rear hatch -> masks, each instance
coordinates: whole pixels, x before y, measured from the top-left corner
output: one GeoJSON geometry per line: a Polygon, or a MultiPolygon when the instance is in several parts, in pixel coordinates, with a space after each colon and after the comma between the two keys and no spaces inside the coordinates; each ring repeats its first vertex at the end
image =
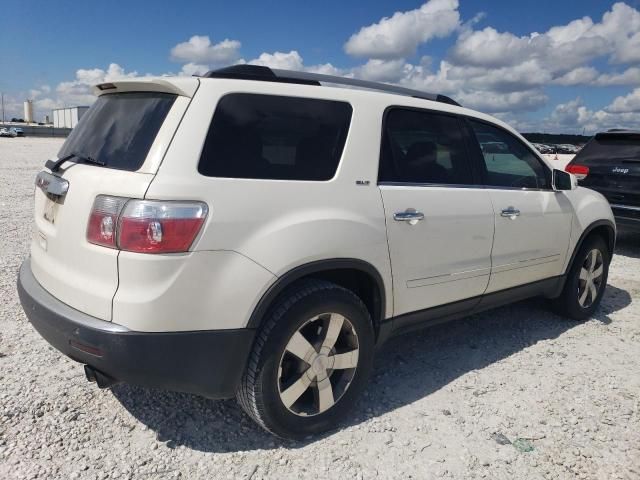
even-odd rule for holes
{"type": "Polygon", "coordinates": [[[630,207],[640,207],[640,132],[620,131],[610,131],[597,134],[576,156],[567,167],[568,172],[581,167],[587,167],[586,176],[578,181],[580,185],[593,189],[601,193],[610,201],[615,214],[621,213],[625,210],[624,216],[633,216],[628,212],[633,212],[640,217],[640,213],[634,209],[616,209],[616,205],[630,207]]]}
{"type": "Polygon", "coordinates": [[[49,162],[47,167],[36,179],[35,202],[35,228],[31,249],[31,267],[36,278],[42,286],[58,299],[72,307],[103,320],[111,320],[112,300],[118,285],[118,250],[89,243],[86,239],[88,222],[94,200],[100,194],[142,199],[161,162],[165,152],[198,85],[197,79],[185,79],[172,82],[165,80],[116,83],[99,86],[98,92],[100,96],[82,118],[58,153],[58,160],[66,159],[58,167],[49,162]]]}

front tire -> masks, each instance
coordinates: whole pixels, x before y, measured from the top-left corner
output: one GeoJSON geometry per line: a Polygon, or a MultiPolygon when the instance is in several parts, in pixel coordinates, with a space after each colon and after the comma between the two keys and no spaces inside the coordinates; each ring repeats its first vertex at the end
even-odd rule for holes
{"type": "Polygon", "coordinates": [[[298,438],[335,428],[340,420],[346,415],[365,386],[372,368],[374,347],[374,335],[371,318],[365,305],[353,292],[330,282],[319,280],[306,280],[290,288],[270,311],[258,334],[236,397],[245,412],[266,430],[285,438],[298,438]]]}
{"type": "Polygon", "coordinates": [[[602,299],[606,286],[611,255],[606,243],[600,236],[595,235],[586,239],[580,248],[569,271],[562,294],[555,302],[556,310],[561,314],[575,320],[583,320],[589,318],[598,307],[602,299]]]}

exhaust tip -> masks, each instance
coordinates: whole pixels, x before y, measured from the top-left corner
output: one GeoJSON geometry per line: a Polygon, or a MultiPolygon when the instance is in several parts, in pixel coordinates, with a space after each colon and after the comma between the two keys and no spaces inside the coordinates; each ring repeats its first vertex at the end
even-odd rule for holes
{"type": "Polygon", "coordinates": [[[116,384],[120,383],[118,380],[110,376],[99,371],[88,365],[84,365],[84,369],[85,375],[88,381],[93,383],[95,382],[100,389],[108,388],[116,384]]]}
{"type": "Polygon", "coordinates": [[[84,372],[87,380],[92,383],[96,382],[95,370],[87,365],[84,365],[84,372]]]}

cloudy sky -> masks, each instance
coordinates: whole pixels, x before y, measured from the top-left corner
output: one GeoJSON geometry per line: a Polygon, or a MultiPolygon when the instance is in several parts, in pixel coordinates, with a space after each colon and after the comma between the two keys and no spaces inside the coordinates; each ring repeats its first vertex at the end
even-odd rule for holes
{"type": "Polygon", "coordinates": [[[91,104],[90,85],[132,76],[157,75],[191,75],[234,63],[248,63],[350,76],[397,84],[452,96],[461,104],[503,118],[522,131],[589,133],[611,127],[640,127],[640,0],[615,3],[602,0],[494,0],[430,0],[426,2],[395,0],[301,2],[286,0],[275,2],[119,2],[13,2],[10,9],[3,9],[0,31],[0,89],[5,95],[6,117],[22,116],[22,101],[33,97],[38,119],[58,107],[91,104]]]}

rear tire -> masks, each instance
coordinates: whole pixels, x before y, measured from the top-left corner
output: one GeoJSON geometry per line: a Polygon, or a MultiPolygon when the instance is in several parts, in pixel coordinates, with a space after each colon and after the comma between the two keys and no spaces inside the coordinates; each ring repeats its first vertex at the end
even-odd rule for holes
{"type": "Polygon", "coordinates": [[[589,318],[598,307],[602,299],[606,286],[611,255],[605,242],[599,235],[592,235],[584,241],[575,257],[568,273],[565,285],[561,294],[554,302],[555,309],[562,315],[575,320],[583,320],[589,318]]]}
{"type": "Polygon", "coordinates": [[[373,365],[374,333],[371,318],[365,305],[353,292],[330,282],[310,279],[302,282],[289,289],[269,312],[258,334],[236,397],[239,403],[248,415],[269,432],[284,438],[298,438],[330,430],[347,414],[366,384],[373,365]]]}

